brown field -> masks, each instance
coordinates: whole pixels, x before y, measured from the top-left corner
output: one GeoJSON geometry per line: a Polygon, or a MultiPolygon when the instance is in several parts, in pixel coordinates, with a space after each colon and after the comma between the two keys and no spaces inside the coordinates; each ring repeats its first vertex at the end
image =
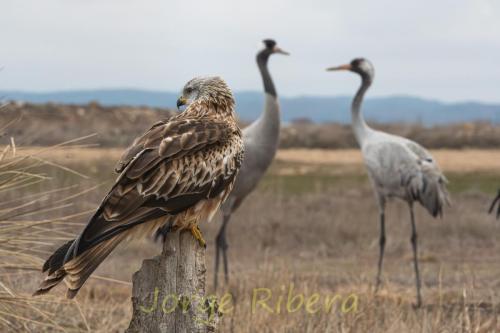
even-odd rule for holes
{"type": "MultiPolygon", "coordinates": [[[[430,150],[443,171],[460,172],[473,172],[496,171],[500,170],[500,150],[494,149],[463,149],[459,150],[447,149],[430,150]]],[[[276,159],[280,162],[287,163],[296,163],[306,165],[328,165],[333,167],[350,166],[362,166],[362,157],[361,152],[357,149],[340,149],[336,150],[328,149],[279,149],[276,159]]],[[[64,164],[73,163],[77,160],[83,160],[87,163],[104,158],[115,160],[119,159],[124,149],[120,148],[76,148],[48,149],[40,154],[38,148],[21,148],[20,153],[28,155],[36,154],[51,161],[64,164]]]]}
{"type": "MultiPolygon", "coordinates": [[[[218,291],[219,296],[229,291],[233,296],[232,310],[222,317],[221,332],[495,332],[500,330],[500,261],[499,222],[486,213],[490,200],[500,183],[500,150],[436,150],[432,152],[449,178],[453,205],[446,210],[444,218],[434,220],[420,207],[416,212],[420,244],[419,250],[423,285],[424,307],[414,310],[414,279],[411,257],[409,216],[404,204],[396,202],[390,205],[387,214],[387,231],[388,241],[384,266],[384,288],[374,295],[373,287],[378,249],[378,226],[375,202],[357,150],[280,150],[276,161],[259,187],[234,215],[228,233],[231,278],[229,284],[218,291]],[[321,304],[338,294],[330,313],[323,307],[313,314],[303,307],[292,313],[285,307],[290,286],[294,295],[302,294],[307,300],[317,293],[321,304]],[[260,307],[252,311],[252,295],[257,287],[271,290],[272,313],[260,307]]],[[[63,332],[121,332],[127,327],[131,312],[131,275],[140,267],[142,260],[158,254],[161,247],[149,239],[128,244],[117,249],[88,282],[74,302],[63,300],[64,288],[59,287],[49,296],[32,299],[30,295],[42,275],[36,271],[50,251],[65,240],[74,237],[113,180],[112,168],[122,149],[66,148],[48,150],[37,156],[54,164],[35,167],[49,180],[11,192],[0,192],[0,202],[25,198],[38,192],[73,186],[63,191],[47,194],[47,202],[37,204],[38,213],[5,218],[6,206],[0,204],[0,222],[6,226],[29,221],[51,220],[51,229],[32,228],[25,238],[38,243],[0,266],[0,331],[63,332]],[[51,234],[51,239],[42,239],[48,230],[51,234]],[[22,301],[15,307],[13,296],[22,301]],[[73,198],[73,194],[91,189],[73,198]],[[76,171],[63,170],[68,167],[76,171]]],[[[212,292],[214,240],[219,224],[218,216],[213,223],[201,226],[207,240],[208,290],[212,292]]],[[[0,234],[0,257],[13,258],[7,239],[0,234]]],[[[38,153],[40,149],[18,149],[18,154],[38,153]]]]}
{"type": "MultiPolygon", "coordinates": [[[[443,171],[456,172],[475,172],[496,171],[500,170],[500,150],[488,149],[464,149],[460,150],[444,149],[437,149],[430,152],[438,162],[443,171]]],[[[361,152],[357,149],[334,150],[316,149],[283,149],[278,152],[277,159],[280,161],[307,164],[329,165],[334,166],[358,166],[362,164],[362,157],[361,152]]]]}

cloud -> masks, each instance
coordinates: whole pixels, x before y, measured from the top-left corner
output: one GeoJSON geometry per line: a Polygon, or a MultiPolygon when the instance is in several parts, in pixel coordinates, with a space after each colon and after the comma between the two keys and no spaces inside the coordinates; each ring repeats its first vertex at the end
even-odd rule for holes
{"type": "Polygon", "coordinates": [[[358,83],[357,78],[344,75],[334,76],[323,71],[324,67],[346,62],[357,56],[367,56],[376,65],[377,77],[371,95],[412,94],[452,101],[466,99],[500,101],[496,82],[500,79],[500,67],[496,65],[500,55],[500,4],[494,0],[458,0],[406,2],[395,0],[364,1],[316,0],[311,1],[281,0],[234,1],[228,0],[202,1],[76,0],[2,0],[0,10],[3,15],[0,25],[2,48],[0,62],[5,68],[0,77],[0,89],[44,90],[113,87],[136,87],[177,91],[193,75],[222,74],[235,90],[259,90],[261,83],[254,60],[258,42],[265,37],[274,37],[282,47],[293,54],[289,57],[274,56],[270,64],[279,92],[287,95],[320,94],[352,94],[358,83]]]}

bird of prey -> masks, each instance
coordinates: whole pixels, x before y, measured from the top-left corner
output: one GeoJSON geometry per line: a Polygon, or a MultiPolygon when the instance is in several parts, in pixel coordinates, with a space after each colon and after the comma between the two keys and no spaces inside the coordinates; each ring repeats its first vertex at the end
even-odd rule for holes
{"type": "Polygon", "coordinates": [[[348,70],[361,76],[362,83],[353,100],[351,110],[353,132],[362,152],[367,170],[374,189],[379,209],[380,219],[380,236],[379,243],[380,247],[376,288],[380,286],[380,279],[386,239],[385,234],[385,206],[387,199],[398,198],[407,201],[410,213],[412,233],[411,240],[416,281],[417,297],[417,306],[421,306],[421,286],[417,256],[417,235],[414,217],[413,205],[416,200],[426,208],[433,217],[441,216],[444,204],[449,204],[449,196],[446,186],[446,179],[440,170],[436,162],[427,150],[417,143],[402,137],[396,136],[373,129],[367,125],[360,110],[364,95],[371,85],[374,78],[374,67],[367,59],[357,58],[348,64],[331,68],[327,70],[348,70]]]}
{"type": "Polygon", "coordinates": [[[500,217],[500,188],[496,197],[493,201],[489,209],[489,213],[492,214],[495,208],[495,204],[496,206],[498,202],[498,205],[496,213],[496,218],[499,219],[500,217]]]}
{"type": "Polygon", "coordinates": [[[175,230],[190,230],[201,245],[205,244],[197,223],[203,220],[209,221],[230,193],[243,159],[244,151],[241,132],[237,125],[232,92],[220,77],[202,77],[193,79],[186,84],[177,105],[187,105],[185,111],[154,125],[125,151],[116,168],[119,175],[115,183],[79,236],[63,245],[50,256],[43,266],[43,271],[48,275],[34,295],[45,294],[65,278],[68,286],[67,297],[73,298],[90,275],[118,244],[123,240],[153,233],[167,222],[175,230]]]}
{"type": "Polygon", "coordinates": [[[221,208],[223,215],[223,221],[216,238],[216,254],[214,278],[214,287],[217,288],[218,280],[218,271],[221,252],[223,257],[224,269],[226,284],[228,281],[228,266],[227,251],[228,245],[226,239],[226,229],[232,213],[240,206],[242,202],[255,188],[263,176],[273,160],[277,150],[279,141],[280,123],[280,108],[276,90],[267,66],[269,58],[272,54],[279,54],[288,55],[288,53],[278,47],[276,42],[270,38],[263,41],[264,47],[256,56],[257,64],[263,81],[265,100],[265,108],[259,118],[247,127],[243,129],[243,138],[245,149],[245,158],[231,194],[221,208]]]}

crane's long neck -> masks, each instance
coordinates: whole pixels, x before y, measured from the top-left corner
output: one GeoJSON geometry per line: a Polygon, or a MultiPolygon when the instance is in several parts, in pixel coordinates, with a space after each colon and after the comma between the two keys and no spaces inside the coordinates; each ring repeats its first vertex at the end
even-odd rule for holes
{"type": "Polygon", "coordinates": [[[361,145],[364,139],[368,133],[371,129],[366,123],[362,114],[361,109],[362,104],[364,96],[366,92],[369,88],[371,86],[372,80],[370,77],[362,75],[362,83],[355,96],[353,100],[351,109],[352,121],[352,127],[357,141],[361,145]]]}
{"type": "Polygon", "coordinates": [[[265,95],[265,105],[264,110],[259,118],[256,122],[262,134],[262,139],[268,140],[269,143],[273,143],[278,140],[280,125],[280,110],[278,102],[277,93],[272,79],[267,66],[269,57],[272,53],[266,49],[258,53],[257,60],[258,67],[262,77],[265,95]]]}
{"type": "Polygon", "coordinates": [[[257,54],[257,62],[262,78],[264,87],[264,91],[274,97],[277,98],[276,90],[267,66],[269,58],[271,54],[270,50],[265,49],[257,54]]]}

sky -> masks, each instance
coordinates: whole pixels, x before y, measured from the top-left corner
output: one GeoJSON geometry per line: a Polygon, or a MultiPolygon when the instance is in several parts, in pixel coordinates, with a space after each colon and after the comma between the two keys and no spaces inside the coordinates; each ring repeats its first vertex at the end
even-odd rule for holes
{"type": "Polygon", "coordinates": [[[352,95],[360,80],[352,73],[326,73],[323,68],[348,62],[353,58],[362,56],[371,60],[376,70],[375,82],[369,94],[373,96],[412,95],[452,102],[469,100],[500,103],[500,0],[428,0],[414,1],[388,0],[311,0],[307,1],[287,0],[204,0],[1,0],[0,5],[0,68],[0,90],[18,90],[41,91],[105,88],[138,88],[179,92],[186,81],[198,75],[222,75],[234,91],[261,90],[261,81],[255,62],[255,56],[264,38],[274,38],[282,48],[290,52],[290,56],[273,55],[269,66],[279,94],[289,96],[312,95],[352,95]]]}

